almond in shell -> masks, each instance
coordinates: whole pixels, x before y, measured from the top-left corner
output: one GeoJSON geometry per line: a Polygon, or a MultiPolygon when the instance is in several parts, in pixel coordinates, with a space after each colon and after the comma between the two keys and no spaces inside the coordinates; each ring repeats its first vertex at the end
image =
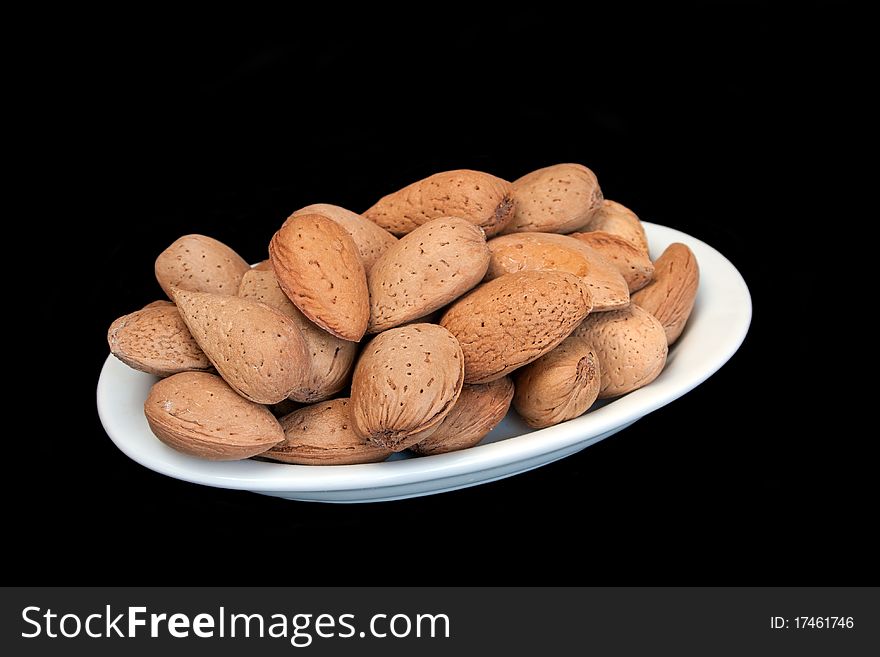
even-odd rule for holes
{"type": "Polygon", "coordinates": [[[371,221],[360,215],[339,206],[328,204],[312,204],[294,212],[291,216],[297,216],[305,214],[316,214],[324,216],[336,222],[348,232],[355,244],[367,273],[369,273],[375,263],[389,247],[396,243],[397,239],[390,233],[371,221]]]}
{"type": "Polygon", "coordinates": [[[515,212],[513,220],[506,227],[505,232],[539,232],[566,233],[581,229],[588,224],[603,202],[603,196],[595,174],[588,168],[579,164],[566,163],[554,165],[533,171],[513,182],[513,195],[515,202],[515,212]]]}
{"type": "Polygon", "coordinates": [[[439,454],[469,448],[476,445],[500,423],[507,413],[514,395],[514,386],[510,377],[504,377],[485,384],[465,384],[457,401],[443,421],[431,436],[412,446],[410,450],[421,455],[439,454]]]}
{"type": "Polygon", "coordinates": [[[308,371],[308,352],[300,330],[294,321],[272,307],[249,299],[181,290],[175,290],[173,295],[182,316],[191,333],[224,380],[241,395],[252,401],[264,404],[274,404],[286,398],[301,385],[304,373],[308,371]]]}
{"type": "Polygon", "coordinates": [[[663,327],[655,317],[636,304],[632,304],[629,308],[605,313],[597,313],[590,316],[574,331],[573,336],[585,338],[592,345],[598,359],[601,378],[600,399],[622,395],[647,385],[659,375],[665,365],[667,354],[666,336],[663,327]]]}
{"type": "Polygon", "coordinates": [[[303,214],[291,217],[273,237],[269,249],[274,273],[283,291],[307,318],[323,329],[342,339],[357,342],[363,337],[369,320],[370,310],[365,269],[354,242],[346,230],[333,220],[317,214],[303,214]]]}
{"type": "Polygon", "coordinates": [[[488,242],[491,258],[486,280],[491,280],[499,276],[520,271],[564,271],[578,276],[590,288],[593,311],[598,312],[624,307],[630,303],[628,285],[616,266],[597,251],[571,236],[546,233],[533,233],[529,232],[500,236],[488,242]]]}
{"type": "Polygon", "coordinates": [[[153,302],[144,308],[115,320],[108,331],[108,341],[111,353],[132,368],[162,377],[185,371],[203,371],[212,368],[211,363],[191,334],[176,307],[169,302],[153,302]]]}
{"type": "Polygon", "coordinates": [[[453,216],[465,219],[483,228],[488,238],[498,234],[513,217],[514,205],[510,183],[487,173],[470,170],[454,170],[435,174],[384,197],[363,213],[367,218],[386,230],[398,236],[406,234],[423,224],[434,219],[453,216]]]}
{"type": "Polygon", "coordinates": [[[321,329],[305,317],[287,297],[278,284],[273,272],[252,270],[244,274],[238,296],[261,302],[276,309],[293,320],[300,329],[309,355],[307,372],[303,373],[302,382],[291,394],[290,398],[298,402],[311,403],[330,398],[341,390],[347,385],[358,348],[357,343],[343,340],[321,329]]]}
{"type": "Polygon", "coordinates": [[[369,332],[377,333],[427,315],[454,300],[478,284],[486,273],[490,256],[482,229],[461,218],[444,218],[430,221],[417,228],[388,249],[375,265],[368,278],[371,309],[369,332]]]}
{"type": "Polygon", "coordinates": [[[381,462],[393,454],[391,450],[378,446],[354,432],[349,410],[349,398],[341,398],[314,404],[297,410],[280,420],[285,439],[260,456],[285,463],[307,465],[340,465],[381,462]]]}
{"type": "Polygon", "coordinates": [[[690,315],[694,305],[699,284],[699,266],[693,253],[686,245],[679,243],[672,243],[655,262],[655,273],[654,280],[634,296],[633,300],[659,320],[665,329],[668,345],[673,344],[680,336],[690,315]]]}
{"type": "Polygon", "coordinates": [[[351,415],[355,433],[379,446],[400,451],[428,437],[439,425],[458,399],[463,383],[464,372],[462,351],[455,337],[444,328],[431,324],[414,324],[388,330],[376,336],[365,348],[355,367],[351,389],[351,415]]]}
{"type": "Polygon", "coordinates": [[[577,239],[597,251],[614,265],[622,275],[628,286],[630,294],[642,288],[650,282],[654,272],[654,265],[651,261],[646,250],[638,248],[631,242],[618,235],[602,231],[593,231],[581,233],[572,233],[571,237],[577,239]]]}
{"type": "Polygon", "coordinates": [[[516,392],[513,402],[515,409],[528,425],[534,428],[545,428],[579,416],[586,412],[596,400],[600,389],[600,369],[596,352],[586,338],[569,337],[554,349],[516,373],[516,392]]]}
{"type": "Polygon", "coordinates": [[[644,252],[648,253],[648,243],[644,229],[637,215],[620,203],[605,199],[585,229],[587,231],[602,231],[620,236],[625,239],[644,252]]]}
{"type": "Polygon", "coordinates": [[[465,383],[489,383],[535,360],[555,347],[578,326],[591,310],[590,290],[580,278],[570,273],[557,271],[524,271],[505,275],[483,284],[455,303],[446,312],[439,323],[458,339],[464,355],[465,383]]]}
{"type": "Polygon", "coordinates": [[[183,453],[211,460],[238,460],[261,454],[285,438],[279,423],[266,407],[244,399],[216,375],[197,372],[187,372],[173,375],[158,382],[151,389],[144,405],[144,411],[151,430],[162,442],[183,453]]]}
{"type": "Polygon", "coordinates": [[[230,295],[236,295],[241,278],[250,267],[234,250],[217,240],[203,235],[191,234],[179,238],[160,254],[155,263],[155,275],[161,287],[170,298],[173,288],[230,295]]]}

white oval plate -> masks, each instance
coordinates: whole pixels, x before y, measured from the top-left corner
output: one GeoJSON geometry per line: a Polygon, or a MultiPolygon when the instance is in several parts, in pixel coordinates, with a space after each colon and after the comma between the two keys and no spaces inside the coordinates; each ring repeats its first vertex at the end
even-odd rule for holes
{"type": "Polygon", "coordinates": [[[512,411],[480,445],[460,452],[417,458],[398,454],[383,463],[339,466],[301,466],[250,460],[231,462],[212,462],[184,455],[163,444],[151,433],[143,413],[143,404],[155,377],[133,370],[109,355],[98,382],[97,402],[100,418],[110,438],[128,457],[153,470],[181,480],[222,488],[239,489],[290,499],[330,502],[364,502],[394,500],[455,490],[518,474],[575,453],[623,429],[645,415],[682,396],[713,374],[734,354],[744,339],[751,320],[751,300],[746,284],[732,264],[716,250],[701,241],[674,229],[644,222],[653,258],[673,242],[681,242],[693,249],[700,266],[700,285],[696,303],[685,332],[670,351],[667,365],[659,377],[649,385],[595,409],[578,418],[541,430],[530,430],[512,411]]]}

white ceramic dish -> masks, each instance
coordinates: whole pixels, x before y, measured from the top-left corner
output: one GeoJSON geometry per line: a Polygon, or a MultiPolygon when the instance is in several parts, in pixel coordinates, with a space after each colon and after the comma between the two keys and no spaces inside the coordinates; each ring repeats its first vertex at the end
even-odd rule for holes
{"type": "Polygon", "coordinates": [[[128,457],[157,472],[183,480],[216,487],[246,490],[289,499],[331,502],[367,502],[400,499],[460,489],[518,474],[573,454],[629,426],[638,419],[687,393],[717,371],[736,351],[746,335],[751,319],[751,298],[742,276],[724,256],[703,242],[671,228],[645,223],[653,258],[674,241],[685,243],[694,251],[700,266],[701,278],[696,304],[685,332],[671,350],[666,368],[653,383],[573,420],[543,430],[533,431],[518,419],[514,411],[477,447],[458,452],[419,458],[396,455],[384,463],[342,466],[299,466],[258,461],[210,462],[181,454],[163,444],[149,431],[142,406],[155,377],[131,369],[110,355],[105,363],[97,387],[97,402],[100,418],[110,438],[128,457]]]}

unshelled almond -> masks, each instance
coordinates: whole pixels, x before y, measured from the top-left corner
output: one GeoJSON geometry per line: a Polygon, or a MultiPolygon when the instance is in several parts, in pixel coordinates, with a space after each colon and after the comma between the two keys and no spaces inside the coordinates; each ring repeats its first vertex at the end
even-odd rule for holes
{"type": "Polygon", "coordinates": [[[537,232],[566,233],[581,229],[588,224],[602,203],[603,197],[595,174],[588,168],[579,164],[566,163],[551,166],[536,170],[514,181],[512,185],[515,204],[514,219],[505,227],[505,232],[537,232]]]}
{"type": "Polygon", "coordinates": [[[565,235],[526,232],[500,236],[488,242],[491,258],[487,276],[488,280],[510,273],[521,271],[564,271],[578,276],[590,290],[593,311],[598,312],[625,307],[630,303],[628,285],[616,266],[597,251],[576,239],[565,235]]]}
{"type": "Polygon", "coordinates": [[[528,425],[534,428],[544,428],[578,417],[587,411],[596,400],[600,389],[600,368],[597,355],[587,338],[569,337],[554,349],[517,372],[515,381],[516,391],[513,402],[515,409],[528,425]]]}
{"type": "Polygon", "coordinates": [[[132,368],[162,377],[185,371],[202,371],[211,369],[211,363],[191,334],[177,308],[171,303],[153,302],[142,309],[115,320],[108,331],[108,341],[111,353],[132,368]]]}
{"type": "Polygon", "coordinates": [[[334,221],[346,230],[354,242],[363,263],[366,272],[369,273],[375,263],[389,247],[393,245],[397,240],[393,235],[365,217],[339,206],[328,204],[312,204],[294,212],[291,216],[297,216],[305,214],[317,214],[328,218],[334,221]]]}
{"type": "Polygon", "coordinates": [[[341,339],[323,330],[306,318],[287,297],[278,284],[273,272],[252,270],[244,275],[239,292],[239,297],[252,299],[273,307],[292,319],[300,329],[307,348],[308,358],[308,369],[303,374],[301,383],[290,395],[291,399],[305,403],[312,403],[330,398],[344,388],[348,383],[358,347],[357,343],[341,339]]]}
{"type": "Polygon", "coordinates": [[[672,243],[655,262],[655,273],[654,280],[634,296],[634,301],[658,319],[665,329],[668,345],[673,344],[680,336],[693,309],[699,284],[699,268],[695,255],[686,245],[679,243],[672,243]]]}
{"type": "Polygon", "coordinates": [[[616,267],[627,283],[630,294],[642,288],[650,282],[654,272],[654,265],[651,261],[646,250],[642,250],[623,237],[603,231],[593,231],[581,233],[572,233],[571,236],[588,245],[607,259],[616,267]]]}
{"type": "Polygon", "coordinates": [[[439,425],[458,399],[463,384],[464,372],[462,351],[456,338],[447,330],[434,324],[413,324],[388,330],[373,338],[365,347],[355,367],[351,389],[351,413],[354,430],[360,436],[388,449],[400,451],[428,437],[439,425]]]}
{"type": "Polygon", "coordinates": [[[274,308],[250,299],[175,289],[173,296],[183,318],[191,333],[224,380],[241,395],[252,401],[265,404],[276,403],[286,398],[301,385],[303,373],[308,371],[308,352],[300,330],[295,322],[274,308]]]}
{"type": "Polygon", "coordinates": [[[151,430],[160,440],[176,450],[191,455],[213,460],[238,460],[261,454],[285,438],[279,423],[266,407],[244,399],[216,375],[199,372],[184,372],[161,380],[152,387],[144,404],[144,411],[151,430]]]}
{"type": "Polygon", "coordinates": [[[266,458],[287,463],[307,465],[338,465],[381,462],[393,453],[390,449],[378,446],[369,440],[361,437],[353,429],[349,408],[350,402],[346,397],[320,402],[294,411],[280,420],[285,439],[261,455],[266,458]]]}
{"type": "Polygon", "coordinates": [[[441,319],[440,325],[448,329],[460,342],[464,356],[466,383],[486,383],[499,378],[538,358],[555,347],[587,316],[591,308],[590,289],[576,276],[567,272],[553,271],[524,271],[505,275],[481,285],[451,306],[441,319]]]}
{"type": "Polygon", "coordinates": [[[479,283],[486,273],[490,257],[483,230],[479,227],[463,219],[443,218],[427,222],[402,238],[388,249],[375,265],[368,278],[371,308],[369,332],[377,333],[427,315],[453,301],[479,283]]]}
{"type": "Polygon", "coordinates": [[[237,294],[241,278],[250,267],[234,250],[215,239],[203,235],[193,234],[179,238],[160,254],[155,263],[155,275],[162,288],[170,298],[172,289],[177,288],[185,290],[231,295],[237,294]]]}
{"type": "Polygon", "coordinates": [[[514,387],[511,378],[506,376],[486,384],[465,384],[457,401],[437,429],[427,438],[413,445],[410,450],[421,455],[432,455],[465,449],[475,446],[498,425],[508,412],[514,393],[514,387]]]}
{"type": "Polygon", "coordinates": [[[645,386],[657,377],[665,365],[667,354],[667,343],[663,327],[655,317],[636,304],[631,304],[628,309],[592,314],[573,332],[572,336],[585,338],[592,346],[598,359],[601,378],[600,399],[621,395],[645,386]]]}
{"type": "Polygon", "coordinates": [[[599,209],[593,216],[590,222],[583,230],[588,231],[602,231],[620,236],[625,239],[644,252],[648,253],[648,243],[644,228],[636,214],[621,204],[610,200],[605,199],[599,209]]]}
{"type": "Polygon", "coordinates": [[[346,230],[333,220],[318,214],[303,214],[290,217],[271,240],[269,250],[274,273],[283,291],[307,318],[323,329],[342,339],[358,342],[365,333],[369,319],[370,307],[365,269],[354,242],[346,230]]]}
{"type": "Polygon", "coordinates": [[[386,230],[398,236],[407,234],[419,226],[434,219],[448,217],[459,217],[483,228],[488,238],[498,234],[512,219],[514,211],[511,186],[509,182],[486,173],[470,170],[454,170],[435,174],[412,184],[382,198],[364,213],[367,218],[386,230]]]}

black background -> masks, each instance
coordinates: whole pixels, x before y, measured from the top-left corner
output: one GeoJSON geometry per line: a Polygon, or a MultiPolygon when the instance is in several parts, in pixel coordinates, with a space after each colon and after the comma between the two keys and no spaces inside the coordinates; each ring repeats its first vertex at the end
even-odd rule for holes
{"type": "Polygon", "coordinates": [[[841,145],[851,140],[857,17],[832,5],[806,3],[782,9],[731,2],[653,8],[590,6],[575,15],[561,5],[495,12],[447,5],[401,17],[363,10],[320,16],[295,15],[254,24],[232,16],[144,16],[121,20],[49,55],[54,143],[48,151],[72,192],[64,199],[45,189],[37,202],[53,228],[47,242],[68,258],[54,265],[54,294],[41,300],[37,312],[50,338],[64,318],[63,350],[46,346],[35,389],[53,387],[54,400],[37,399],[36,426],[11,482],[17,491],[10,512],[19,577],[62,583],[94,576],[101,582],[188,583],[327,583],[435,581],[445,583],[737,583],[858,582],[869,562],[868,519],[874,505],[856,448],[862,437],[843,429],[829,434],[819,425],[819,412],[840,392],[817,316],[828,304],[817,290],[828,256],[816,265],[817,225],[834,224],[841,145]],[[327,201],[361,212],[380,196],[438,170],[475,167],[511,180],[540,166],[566,161],[583,162],[596,172],[606,196],[633,208],[642,218],[688,232],[721,250],[741,270],[753,294],[754,320],[743,348],[718,374],[691,393],[620,434],[562,462],[505,481],[439,496],[375,505],[333,506],[292,502],[186,484],[154,473],[125,458],[104,434],[94,409],[94,386],[107,351],[106,330],[112,320],[162,295],[151,271],[156,255],[179,235],[198,232],[217,237],[254,262],[265,257],[268,240],[287,215],[305,204],[327,201]]]}

